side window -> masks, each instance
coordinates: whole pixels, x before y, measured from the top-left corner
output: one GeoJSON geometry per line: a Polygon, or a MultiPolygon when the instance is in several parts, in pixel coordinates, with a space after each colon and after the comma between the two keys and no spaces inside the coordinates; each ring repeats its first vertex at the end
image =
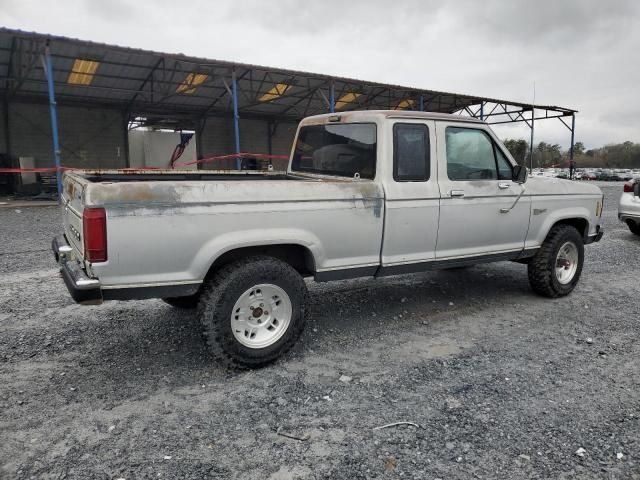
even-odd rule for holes
{"type": "Polygon", "coordinates": [[[497,145],[494,145],[498,170],[498,176],[500,180],[512,180],[513,176],[513,168],[511,164],[506,157],[502,152],[497,145]]]}
{"type": "Polygon", "coordinates": [[[447,171],[449,179],[454,180],[493,180],[497,179],[496,165],[492,141],[485,132],[475,129],[455,127],[446,127],[446,143],[447,171]]]}
{"type": "Polygon", "coordinates": [[[428,127],[422,124],[396,123],[393,128],[394,138],[394,153],[393,157],[394,167],[394,180],[399,181],[425,181],[429,179],[430,175],[430,144],[428,127]]]}

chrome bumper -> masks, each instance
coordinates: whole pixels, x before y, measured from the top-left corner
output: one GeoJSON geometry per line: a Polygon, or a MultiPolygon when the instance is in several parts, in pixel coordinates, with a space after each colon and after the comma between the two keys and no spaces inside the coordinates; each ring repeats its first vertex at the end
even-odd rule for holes
{"type": "Polygon", "coordinates": [[[82,304],[100,304],[103,300],[100,281],[87,275],[80,261],[72,258],[73,249],[68,243],[65,237],[62,235],[55,237],[52,241],[52,250],[57,263],[59,264],[61,273],[66,286],[70,294],[75,301],[82,304]]]}

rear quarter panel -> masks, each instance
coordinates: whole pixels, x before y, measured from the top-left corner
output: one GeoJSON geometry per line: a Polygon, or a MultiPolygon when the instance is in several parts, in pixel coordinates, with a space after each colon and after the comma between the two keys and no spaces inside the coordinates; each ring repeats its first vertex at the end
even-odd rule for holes
{"type": "Polygon", "coordinates": [[[202,281],[215,259],[229,250],[249,246],[289,243],[302,245],[312,251],[317,272],[377,265],[379,260],[384,210],[383,191],[375,182],[364,180],[333,181],[321,180],[299,181],[291,180],[272,180],[268,181],[164,182],[93,184],[87,188],[86,205],[103,206],[107,209],[108,261],[90,266],[93,272],[105,286],[135,286],[202,281]]]}

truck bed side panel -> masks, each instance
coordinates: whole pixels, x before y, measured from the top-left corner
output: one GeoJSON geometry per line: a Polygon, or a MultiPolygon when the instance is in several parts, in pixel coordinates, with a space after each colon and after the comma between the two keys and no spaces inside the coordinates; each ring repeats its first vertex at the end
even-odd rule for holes
{"type": "Polygon", "coordinates": [[[328,181],[306,182],[272,180],[268,182],[218,182],[206,184],[196,182],[168,183],[154,186],[153,182],[103,185],[91,184],[86,196],[87,203],[108,209],[108,262],[92,265],[92,270],[106,288],[115,287],[201,282],[214,260],[230,249],[269,244],[300,244],[313,253],[317,272],[379,265],[384,206],[382,189],[370,181],[328,181]]]}

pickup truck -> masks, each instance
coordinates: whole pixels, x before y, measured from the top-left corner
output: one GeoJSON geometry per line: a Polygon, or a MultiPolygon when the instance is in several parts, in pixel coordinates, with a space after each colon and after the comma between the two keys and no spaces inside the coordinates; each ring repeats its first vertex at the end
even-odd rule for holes
{"type": "Polygon", "coordinates": [[[507,260],[528,264],[528,278],[534,292],[551,298],[570,294],[581,276],[585,244],[600,240],[603,194],[597,186],[553,178],[528,178],[526,168],[518,165],[487,124],[469,117],[410,111],[357,111],[309,117],[300,122],[286,171],[66,171],[62,199],[64,234],[53,239],[52,248],[68,290],[76,302],[94,304],[107,300],[161,298],[174,307],[195,308],[214,358],[239,367],[256,367],[271,362],[290,349],[301,334],[308,313],[306,276],[320,282],[359,277],[378,277],[507,260]]]}

